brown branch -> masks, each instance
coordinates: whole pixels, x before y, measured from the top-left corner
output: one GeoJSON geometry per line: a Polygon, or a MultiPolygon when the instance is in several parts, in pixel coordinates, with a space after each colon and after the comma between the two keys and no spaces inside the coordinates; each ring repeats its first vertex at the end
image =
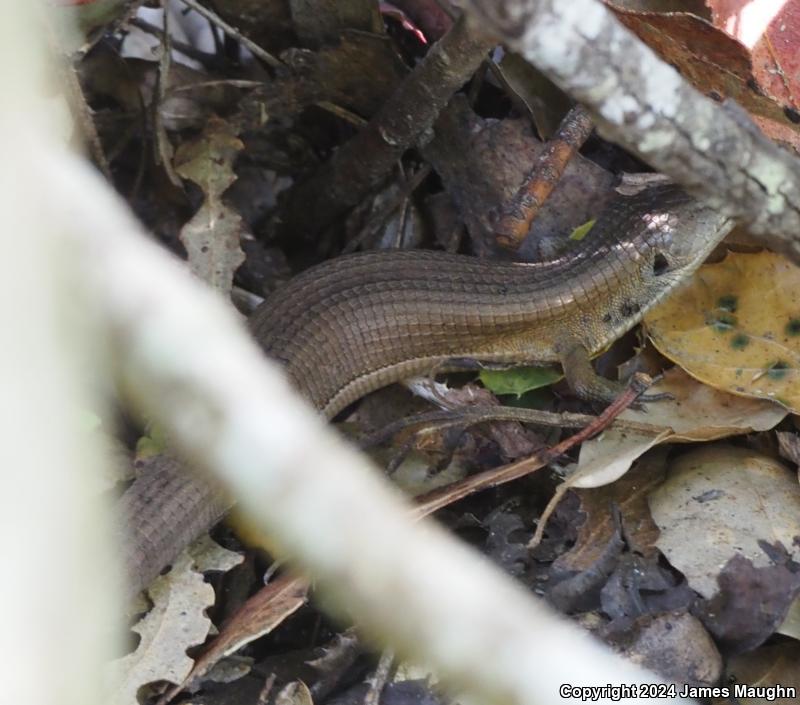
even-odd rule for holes
{"type": "Polygon", "coordinates": [[[294,189],[289,198],[282,218],[289,232],[301,233],[307,237],[319,232],[360,201],[383,180],[406,149],[412,146],[431,126],[452,95],[470,78],[495,42],[467,27],[462,19],[431,49],[425,58],[400,85],[364,130],[340,148],[314,175],[294,189]]]}
{"type": "Polygon", "coordinates": [[[532,223],[544,203],[560,180],[568,164],[591,134],[594,124],[588,112],[578,104],[570,110],[562,121],[556,134],[547,143],[512,200],[499,209],[497,221],[494,228],[498,243],[506,249],[515,250],[520,247],[528,233],[532,223]]]}
{"type": "MultiPolygon", "coordinates": [[[[596,416],[571,412],[551,412],[543,410],[503,406],[480,405],[427,411],[401,418],[388,424],[382,428],[361,438],[358,444],[361,449],[368,449],[387,442],[401,433],[410,433],[414,435],[454,427],[466,428],[479,424],[498,421],[514,421],[519,423],[562,428],[581,428],[596,422],[596,416]]],[[[664,430],[663,426],[632,421],[625,419],[615,419],[612,426],[619,429],[658,434],[664,430]]]]}
{"type": "Polygon", "coordinates": [[[800,161],[764,137],[737,106],[720,106],[694,89],[625,27],[598,0],[469,0],[466,5],[474,21],[487,31],[493,31],[574,98],[589,107],[603,136],[621,144],[685,187],[692,194],[746,222],[753,233],[760,234],[765,244],[800,261],[800,161]]]}
{"type": "Polygon", "coordinates": [[[641,373],[636,373],[631,380],[631,383],[607,409],[583,429],[552,447],[519,461],[474,475],[418,498],[418,504],[413,515],[420,517],[426,516],[474,493],[519,479],[540,469],[559,457],[578,444],[598,434],[610,425],[616,417],[631,405],[645,390],[651,382],[650,378],[641,373]]]}

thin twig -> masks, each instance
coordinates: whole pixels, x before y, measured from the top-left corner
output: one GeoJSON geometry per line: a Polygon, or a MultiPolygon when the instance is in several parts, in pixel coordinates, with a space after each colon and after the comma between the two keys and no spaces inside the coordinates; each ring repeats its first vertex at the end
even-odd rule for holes
{"type": "Polygon", "coordinates": [[[556,134],[545,145],[519,189],[512,199],[499,210],[494,228],[498,243],[506,249],[515,250],[521,246],[542,206],[560,180],[567,166],[592,132],[594,125],[590,115],[582,105],[576,105],[567,114],[562,121],[556,134]]]}
{"type": "Polygon", "coordinates": [[[368,124],[367,120],[350,110],[331,101],[319,101],[315,104],[321,108],[360,129],[364,127],[368,124]]]}
{"type": "MultiPolygon", "coordinates": [[[[343,248],[342,253],[348,253],[356,251],[370,235],[385,224],[395,211],[403,205],[423,182],[431,172],[431,167],[425,164],[409,178],[402,182],[399,194],[379,210],[362,229],[360,233],[355,237],[343,248]]],[[[398,229],[402,233],[402,228],[398,229]]]]}
{"type": "Polygon", "coordinates": [[[86,98],[76,74],[74,64],[62,63],[59,67],[66,86],[72,107],[76,118],[91,155],[100,170],[109,182],[113,182],[110,166],[94,122],[93,112],[87,102],[86,98]]]}
{"type": "MultiPolygon", "coordinates": [[[[567,412],[559,413],[542,410],[490,405],[481,405],[423,412],[394,421],[377,431],[367,435],[359,440],[359,446],[366,449],[386,442],[398,434],[413,428],[415,434],[421,434],[437,429],[462,426],[467,427],[478,424],[495,421],[515,421],[527,424],[561,428],[582,428],[596,422],[597,416],[567,412]]],[[[612,423],[612,427],[647,433],[660,433],[664,428],[656,425],[616,418],[612,423]]]]}
{"type": "Polygon", "coordinates": [[[650,377],[642,373],[635,373],[629,385],[606,410],[580,431],[554,446],[527,458],[495,469],[483,472],[420,497],[415,512],[415,516],[426,516],[452,503],[477,492],[516,480],[544,467],[580,443],[603,431],[614,419],[634,402],[651,383],[650,377]]]}
{"type": "Polygon", "coordinates": [[[238,30],[226,22],[214,12],[206,8],[195,0],[181,0],[184,4],[197,12],[219,28],[227,35],[236,40],[244,46],[255,56],[272,68],[278,68],[284,64],[238,30]]]}
{"type": "Polygon", "coordinates": [[[386,649],[382,653],[377,667],[371,677],[367,679],[368,686],[368,690],[363,699],[363,705],[379,705],[382,692],[389,679],[395,659],[395,655],[393,649],[386,649]]]}
{"type": "Polygon", "coordinates": [[[151,107],[155,141],[155,162],[163,167],[166,174],[172,184],[179,188],[183,186],[182,181],[175,171],[172,161],[173,153],[173,148],[164,124],[162,107],[167,91],[172,58],[172,51],[169,14],[167,10],[167,0],[162,0],[164,31],[161,36],[161,54],[158,65],[156,87],[151,107]]]}
{"type": "Polygon", "coordinates": [[[170,87],[170,93],[174,95],[185,92],[190,92],[194,90],[221,87],[229,87],[243,89],[252,89],[263,87],[264,83],[260,81],[237,79],[218,79],[214,80],[201,81],[196,83],[188,83],[178,86],[170,87]]]}
{"type": "Polygon", "coordinates": [[[444,37],[431,48],[425,58],[402,82],[364,129],[337,150],[333,156],[318,171],[288,194],[284,211],[279,218],[287,232],[302,233],[308,238],[322,231],[373,190],[393,169],[397,161],[432,125],[453,94],[473,74],[495,41],[469,27],[460,19],[444,37]],[[308,203],[314,203],[314,208],[309,208],[308,203]]]}
{"type": "Polygon", "coordinates": [[[606,5],[596,0],[469,0],[465,5],[473,20],[486,31],[493,31],[567,93],[590,109],[602,136],[620,144],[684,187],[688,192],[735,219],[743,220],[769,246],[800,262],[800,160],[765,137],[752,122],[745,111],[731,102],[721,105],[702,95],[621,23],[606,5]]]}

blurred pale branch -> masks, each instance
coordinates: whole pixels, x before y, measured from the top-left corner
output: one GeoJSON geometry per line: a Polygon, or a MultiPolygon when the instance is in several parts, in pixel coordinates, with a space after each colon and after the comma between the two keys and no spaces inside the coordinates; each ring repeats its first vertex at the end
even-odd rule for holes
{"type": "Polygon", "coordinates": [[[14,702],[100,702],[99,657],[109,652],[101,633],[112,630],[106,596],[116,574],[97,544],[106,531],[91,510],[82,478],[97,464],[97,450],[67,422],[71,410],[95,406],[87,390],[98,387],[97,371],[110,366],[131,400],[167,427],[187,459],[219,476],[285,554],[317,580],[322,594],[335,614],[349,614],[374,641],[429,663],[457,692],[469,694],[476,702],[522,704],[555,701],[561,684],[653,683],[655,677],[624,661],[533,599],[521,587],[430,522],[412,523],[408,508],[365,458],[343,443],[288,386],[279,370],[261,356],[228,306],[189,275],[184,266],[152,243],[121,202],[91,168],[51,139],[38,116],[42,110],[33,69],[43,66],[32,22],[4,22],[0,47],[5,98],[16,109],[4,112],[0,123],[5,146],[2,173],[6,241],[3,302],[8,339],[3,347],[5,460],[16,486],[4,487],[4,554],[11,577],[3,583],[16,612],[4,630],[5,652],[20,664],[5,685],[14,702]],[[87,361],[89,341],[97,360],[87,361]]]}

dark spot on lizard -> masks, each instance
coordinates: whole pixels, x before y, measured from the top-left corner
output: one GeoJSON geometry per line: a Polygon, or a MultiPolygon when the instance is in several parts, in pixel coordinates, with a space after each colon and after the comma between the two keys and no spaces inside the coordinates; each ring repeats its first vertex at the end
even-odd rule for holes
{"type": "Polygon", "coordinates": [[[497,288],[497,293],[502,296],[503,296],[507,295],[508,291],[508,287],[505,285],[499,285],[497,288]]]}
{"type": "Polygon", "coordinates": [[[755,79],[751,77],[748,80],[746,84],[748,88],[756,94],[762,96],[764,94],[761,88],[755,80],[755,79]]]}
{"type": "Polygon", "coordinates": [[[612,314],[609,312],[603,316],[602,321],[605,323],[610,323],[612,320],[612,314]]]}
{"type": "Polygon", "coordinates": [[[620,314],[625,321],[641,311],[641,305],[635,302],[627,301],[621,305],[620,310],[620,314]]]}

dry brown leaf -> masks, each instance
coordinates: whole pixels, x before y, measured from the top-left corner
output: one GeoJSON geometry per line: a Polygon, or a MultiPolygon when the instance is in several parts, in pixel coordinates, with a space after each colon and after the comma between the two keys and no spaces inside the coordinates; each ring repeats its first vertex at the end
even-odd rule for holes
{"type": "MultiPolygon", "coordinates": [[[[779,72],[781,61],[794,71],[795,61],[787,57],[793,52],[797,54],[796,44],[792,41],[786,47],[787,27],[796,28],[797,22],[776,20],[777,32],[771,28],[758,49],[744,44],[742,34],[736,37],[718,27],[728,23],[719,21],[716,27],[706,19],[687,12],[640,12],[624,7],[625,3],[606,1],[621,21],[664,59],[678,69],[695,87],[718,100],[733,99],[748,112],[766,135],[800,149],[799,114],[791,108],[797,104],[785,90],[776,90],[783,77],[770,74],[779,72]],[[769,55],[770,37],[779,37],[782,56],[769,55]]],[[[751,21],[747,23],[747,30],[757,28],[758,24],[751,21]]],[[[758,7],[759,3],[747,2],[752,8],[758,7]]],[[[767,9],[761,2],[761,11],[767,9]]]]}
{"type": "Polygon", "coordinates": [[[650,495],[651,513],[661,532],[657,545],[672,564],[685,575],[691,587],[708,599],[717,591],[717,574],[734,554],[741,554],[758,567],[770,565],[769,558],[757,543],[781,541],[797,560],[800,556],[800,547],[793,545],[794,537],[800,534],[800,488],[792,472],[774,458],[751,450],[723,444],[715,444],[696,449],[680,457],[673,463],[667,480],[650,495]]]}
{"type": "Polygon", "coordinates": [[[680,369],[675,367],[665,373],[663,380],[651,390],[655,393],[668,392],[674,399],[647,404],[646,408],[640,411],[627,409],[619,419],[652,425],[652,432],[610,428],[598,437],[583,444],[576,471],[570,478],[570,486],[578,488],[598,487],[615,481],[627,471],[633,461],[656,444],[664,442],[696,442],[720,439],[729,436],[772,428],[787,415],[786,410],[774,403],[734,396],[699,383],[680,369]]]}
{"type": "Polygon", "coordinates": [[[556,562],[561,570],[584,571],[594,565],[606,548],[616,529],[610,508],[614,505],[619,507],[625,528],[625,536],[631,550],[646,557],[653,553],[659,532],[650,515],[647,496],[664,478],[666,454],[662,449],[656,449],[638,462],[632,469],[617,481],[599,488],[576,490],[581,503],[580,508],[586,519],[579,529],[575,544],[568,552],[560,556],[556,562]]]}
{"type": "Polygon", "coordinates": [[[797,433],[786,431],[779,431],[775,433],[777,439],[779,451],[782,457],[792,463],[796,468],[800,469],[800,437],[797,433]]]}
{"type": "Polygon", "coordinates": [[[800,409],[800,269],[778,254],[764,252],[755,254],[730,253],[722,262],[703,266],[686,285],[646,316],[645,323],[651,339],[659,351],[688,371],[691,375],[712,386],[735,394],[774,400],[796,412],[800,409]]]}
{"type": "Polygon", "coordinates": [[[241,217],[223,202],[222,195],[237,178],[233,170],[233,162],[243,146],[234,129],[224,120],[212,117],[208,121],[204,132],[196,139],[181,145],[175,156],[175,170],[181,177],[192,181],[202,189],[205,199],[199,210],[181,229],[180,238],[186,250],[191,271],[199,277],[227,296],[231,290],[235,271],[244,262],[245,256],[240,246],[243,225],[241,217]]]}
{"type": "Polygon", "coordinates": [[[287,575],[276,580],[263,588],[247,601],[222,628],[220,633],[203,653],[198,657],[194,666],[180,682],[180,687],[173,689],[167,698],[167,702],[184,689],[190,689],[214,667],[219,661],[257,638],[270,632],[305,603],[309,583],[303,579],[294,578],[287,575]]]}
{"type": "Polygon", "coordinates": [[[755,3],[750,0],[708,0],[713,24],[735,38],[749,50],[755,79],[761,90],[784,105],[797,107],[800,96],[800,0],[783,0],[779,2],[755,3]]]}
{"type": "MultiPolygon", "coordinates": [[[[529,119],[490,120],[480,117],[473,110],[465,96],[456,95],[438,118],[434,139],[424,146],[423,155],[441,178],[444,188],[470,233],[476,253],[494,251],[497,240],[488,215],[497,204],[507,202],[518,189],[544,145],[533,137],[529,119]]],[[[556,189],[534,221],[530,232],[517,253],[520,259],[532,261],[550,258],[563,251],[565,234],[595,217],[615,196],[613,176],[607,171],[579,154],[569,163],[556,189]]]]}
{"type": "Polygon", "coordinates": [[[195,663],[186,653],[187,649],[205,642],[212,625],[205,613],[206,609],[214,604],[215,598],[213,588],[203,580],[202,570],[228,570],[241,561],[241,556],[222,548],[206,536],[197,541],[180,555],[169,572],[155,580],[148,591],[153,603],[151,610],[131,629],[141,637],[138,647],[132,653],[111,663],[108,672],[108,700],[115,705],[138,705],[137,694],[147,684],[164,680],[174,683],[181,683],[195,663]]]}

